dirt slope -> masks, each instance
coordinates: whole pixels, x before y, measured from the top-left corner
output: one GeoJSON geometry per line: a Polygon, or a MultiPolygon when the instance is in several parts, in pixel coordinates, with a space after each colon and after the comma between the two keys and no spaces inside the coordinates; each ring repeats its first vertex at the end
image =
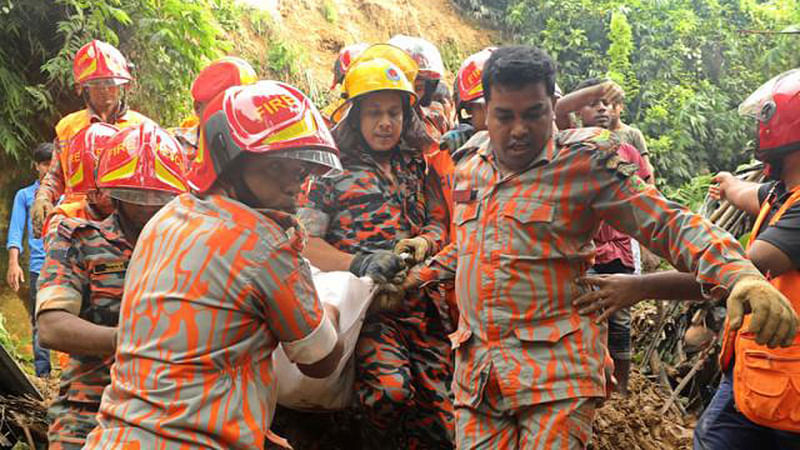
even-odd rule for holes
{"type": "MultiPolygon", "coordinates": [[[[438,46],[449,69],[454,72],[463,58],[494,42],[499,33],[484,29],[460,16],[450,0],[301,0],[292,2],[279,0],[241,0],[268,12],[274,20],[278,37],[298,49],[302,57],[302,70],[308,74],[318,86],[328,87],[331,79],[331,67],[339,50],[342,46],[357,42],[386,42],[392,35],[400,33],[424,37],[438,46]]],[[[267,47],[271,44],[265,41],[267,47]]]]}

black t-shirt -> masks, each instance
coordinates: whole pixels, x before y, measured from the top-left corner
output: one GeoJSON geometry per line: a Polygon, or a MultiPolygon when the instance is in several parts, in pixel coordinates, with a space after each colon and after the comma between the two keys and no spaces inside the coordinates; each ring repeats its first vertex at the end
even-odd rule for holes
{"type": "Polygon", "coordinates": [[[791,192],[787,192],[784,182],[775,181],[761,185],[758,192],[759,204],[763,205],[770,193],[774,189],[771,199],[771,209],[760,229],[756,239],[769,243],[781,250],[789,257],[796,269],[800,267],[800,202],[796,203],[788,209],[784,213],[774,225],[770,226],[769,222],[773,216],[784,203],[791,196],[791,192]]]}

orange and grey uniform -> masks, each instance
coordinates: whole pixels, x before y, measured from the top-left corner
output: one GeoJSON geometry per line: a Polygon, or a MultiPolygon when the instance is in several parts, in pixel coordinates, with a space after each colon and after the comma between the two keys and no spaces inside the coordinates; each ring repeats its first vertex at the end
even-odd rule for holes
{"type": "Polygon", "coordinates": [[[461,317],[457,331],[451,337],[455,350],[454,392],[456,412],[456,440],[458,448],[583,448],[590,438],[595,398],[605,396],[604,362],[606,326],[595,324],[596,315],[581,316],[571,302],[585,290],[574,282],[588,270],[594,255],[593,237],[602,220],[642,241],[681,270],[697,272],[698,281],[728,288],[744,276],[760,276],[756,268],[743,257],[741,247],[729,234],[665,198],[635,175],[636,167],[620,160],[616,152],[618,141],[609,131],[593,128],[558,132],[526,170],[502,176],[486,131],[475,156],[459,164],[454,191],[456,238],[421,271],[423,281],[454,278],[461,317]]]}
{"type": "MultiPolygon", "coordinates": [[[[67,194],[63,201],[70,202],[81,200],[83,194],[73,196],[65,190],[67,183],[63,169],[66,165],[67,158],[81,156],[71,154],[69,146],[71,140],[78,132],[95,122],[103,122],[102,118],[87,108],[68,115],[60,120],[56,126],[56,143],[48,173],[45,176],[37,193],[37,198],[47,198],[52,204],[56,204],[62,194],[67,194]]],[[[111,123],[120,129],[139,124],[151,120],[145,116],[132,110],[126,110],[116,116],[115,120],[111,123]]],[[[93,174],[82,174],[79,176],[93,176],[93,174]]]]}
{"type": "Polygon", "coordinates": [[[257,211],[226,197],[211,195],[202,199],[186,193],[164,206],[143,228],[131,259],[120,315],[117,359],[112,371],[112,384],[105,390],[98,418],[99,426],[87,439],[87,448],[196,448],[241,449],[263,448],[265,438],[275,437],[269,431],[276,400],[276,383],[271,354],[280,342],[290,360],[308,365],[320,361],[332,351],[338,338],[318,299],[307,262],[300,256],[306,236],[291,215],[273,210],[257,211]]]}
{"type": "MultiPolygon", "coordinates": [[[[123,235],[116,214],[112,215],[100,222],[92,222],[68,217],[59,223],[51,238],[45,262],[41,272],[37,297],[37,315],[45,311],[63,310],[95,324],[113,327],[117,325],[125,277],[126,267],[133,248],[123,235]]],[[[47,412],[54,419],[47,433],[51,449],[71,448],[81,448],[87,435],[97,424],[95,417],[99,407],[103,389],[110,383],[110,367],[113,361],[113,356],[104,357],[72,354],[62,374],[59,396],[47,412]]]]}

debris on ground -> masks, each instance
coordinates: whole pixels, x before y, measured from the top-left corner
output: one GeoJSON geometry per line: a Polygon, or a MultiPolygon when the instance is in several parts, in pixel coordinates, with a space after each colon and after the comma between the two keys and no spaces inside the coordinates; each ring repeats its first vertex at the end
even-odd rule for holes
{"type": "Polygon", "coordinates": [[[636,370],[631,373],[629,384],[630,395],[626,397],[615,394],[603,404],[595,416],[594,437],[590,448],[597,450],[635,449],[652,450],[690,449],[692,445],[692,434],[697,419],[693,414],[684,415],[670,409],[662,415],[661,411],[669,396],[655,383],[648,379],[636,370]]]}

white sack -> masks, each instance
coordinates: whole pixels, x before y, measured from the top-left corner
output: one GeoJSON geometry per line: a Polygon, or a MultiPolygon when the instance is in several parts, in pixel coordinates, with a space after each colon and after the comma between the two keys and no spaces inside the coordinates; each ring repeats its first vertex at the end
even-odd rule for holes
{"type": "Polygon", "coordinates": [[[278,403],[288,408],[315,410],[337,410],[350,406],[352,397],[355,372],[353,355],[363,322],[374,292],[373,283],[368,277],[358,278],[349,272],[322,272],[312,266],[313,280],[321,302],[335,305],[340,311],[339,332],[343,339],[344,351],[343,357],[334,373],[323,379],[317,379],[305,376],[299,370],[287,357],[280,344],[273,353],[274,367],[278,385],[278,403]]]}

